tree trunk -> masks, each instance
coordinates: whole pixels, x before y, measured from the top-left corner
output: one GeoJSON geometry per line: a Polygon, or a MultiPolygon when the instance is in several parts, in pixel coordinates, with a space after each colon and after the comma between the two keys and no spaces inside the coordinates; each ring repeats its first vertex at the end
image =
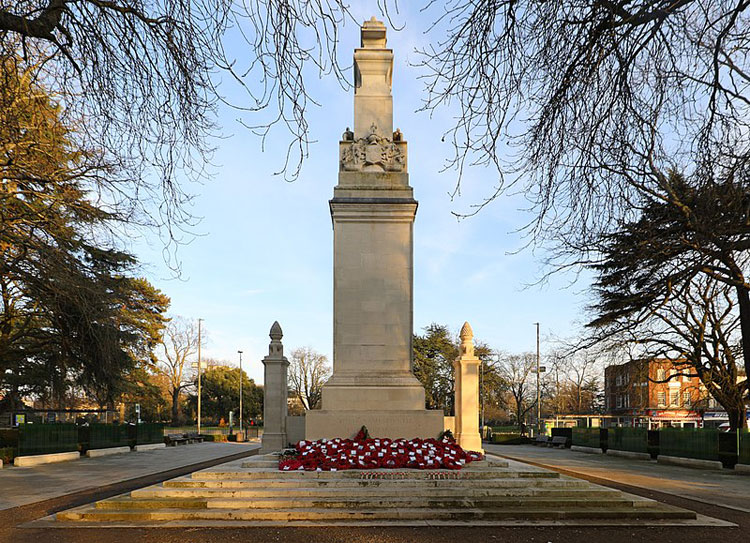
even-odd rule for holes
{"type": "Polygon", "coordinates": [[[519,433],[523,436],[523,415],[522,410],[523,412],[522,400],[516,399],[516,408],[517,422],[519,429],[519,433]]]}
{"type": "Polygon", "coordinates": [[[738,298],[740,313],[740,324],[742,340],[743,356],[745,371],[748,380],[746,380],[746,388],[750,388],[750,293],[747,288],[739,285],[736,288],[738,298]]]}
{"type": "Polygon", "coordinates": [[[172,409],[171,407],[172,415],[171,419],[173,427],[179,425],[180,412],[179,407],[179,402],[180,390],[181,389],[177,388],[173,390],[171,395],[172,399],[172,409]]]}
{"type": "Polygon", "coordinates": [[[725,407],[729,418],[730,430],[733,431],[737,431],[743,429],[746,425],[745,407],[741,402],[739,405],[728,408],[725,407]]]}

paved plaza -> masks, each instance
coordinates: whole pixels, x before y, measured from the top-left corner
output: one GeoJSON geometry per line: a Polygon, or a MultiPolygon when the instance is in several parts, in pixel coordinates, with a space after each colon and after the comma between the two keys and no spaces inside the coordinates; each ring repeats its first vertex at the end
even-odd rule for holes
{"type": "Polygon", "coordinates": [[[83,458],[73,461],[22,468],[10,467],[0,470],[0,511],[39,502],[134,479],[233,456],[239,453],[250,453],[259,447],[259,443],[201,443],[153,450],[93,458],[83,458]]]}
{"type": "Polygon", "coordinates": [[[587,476],[644,489],[652,490],[709,504],[719,505],[750,513],[750,476],[737,473],[731,470],[706,470],[660,464],[653,461],[636,460],[600,454],[589,454],[568,449],[555,449],[530,445],[511,446],[493,445],[485,445],[487,452],[516,460],[529,462],[554,469],[563,470],[571,475],[587,476]]]}
{"type": "MultiPolygon", "coordinates": [[[[11,500],[29,505],[0,512],[0,542],[17,543],[42,541],[66,543],[149,542],[170,543],[225,541],[335,542],[445,542],[472,539],[478,541],[580,543],[584,541],[615,543],[630,543],[647,540],[668,543],[715,541],[722,539],[740,542],[750,529],[750,513],[745,512],[750,501],[750,479],[727,471],[706,471],[562,450],[541,449],[530,446],[488,446],[488,452],[547,466],[585,477],[596,477],[598,484],[625,485],[628,492],[652,497],[675,506],[696,510],[705,515],[735,523],[738,527],[642,527],[636,520],[629,527],[574,527],[570,526],[514,527],[492,527],[486,526],[401,528],[397,527],[255,528],[193,528],[189,529],[137,528],[78,528],[56,529],[24,527],[29,521],[94,500],[73,499],[69,494],[138,478],[237,454],[254,454],[258,444],[227,444],[194,445],[23,469],[9,468],[0,472],[0,496],[6,509],[11,500]],[[34,500],[47,500],[34,505],[34,500]]],[[[125,491],[114,488],[107,495],[119,494],[125,491]]]]}

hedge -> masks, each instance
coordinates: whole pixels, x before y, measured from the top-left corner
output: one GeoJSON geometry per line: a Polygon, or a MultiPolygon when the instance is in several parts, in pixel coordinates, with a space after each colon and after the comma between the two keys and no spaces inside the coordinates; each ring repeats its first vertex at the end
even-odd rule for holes
{"type": "Polygon", "coordinates": [[[216,434],[212,435],[210,434],[208,435],[204,435],[204,441],[211,442],[227,442],[227,435],[220,434],[216,434]]]}
{"type": "Polygon", "coordinates": [[[11,464],[16,455],[16,448],[12,447],[7,447],[3,448],[0,448],[0,460],[5,464],[11,464]]]}
{"type": "Polygon", "coordinates": [[[531,441],[528,437],[523,436],[519,433],[492,433],[492,443],[497,444],[512,445],[528,443],[531,441]]]}

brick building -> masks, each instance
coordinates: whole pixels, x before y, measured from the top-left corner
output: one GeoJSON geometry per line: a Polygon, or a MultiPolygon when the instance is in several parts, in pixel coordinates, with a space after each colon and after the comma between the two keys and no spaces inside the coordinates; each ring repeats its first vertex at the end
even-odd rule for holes
{"type": "Polygon", "coordinates": [[[697,377],[690,377],[689,367],[680,366],[680,362],[664,359],[645,359],[631,361],[623,364],[610,366],[605,369],[605,410],[609,417],[608,426],[635,426],[652,428],[667,427],[700,427],[702,423],[702,412],[707,406],[707,394],[705,388],[697,377]]]}

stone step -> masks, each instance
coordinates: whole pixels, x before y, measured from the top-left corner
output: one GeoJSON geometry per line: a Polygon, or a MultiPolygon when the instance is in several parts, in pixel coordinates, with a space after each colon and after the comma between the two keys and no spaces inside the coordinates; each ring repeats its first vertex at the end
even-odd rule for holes
{"type": "Polygon", "coordinates": [[[649,508],[635,508],[629,507],[607,508],[549,509],[530,506],[512,509],[479,509],[473,508],[451,509],[442,508],[430,509],[411,509],[407,508],[389,509],[366,509],[354,510],[317,508],[288,510],[216,509],[183,509],[167,508],[156,510],[113,510],[90,508],[82,508],[56,513],[56,519],[62,521],[118,522],[188,521],[193,520],[229,521],[234,520],[257,521],[298,521],[381,520],[448,520],[553,519],[695,519],[694,512],[659,504],[649,508]]]}
{"type": "MultiPolygon", "coordinates": [[[[477,469],[475,470],[491,468],[507,468],[509,464],[507,461],[491,459],[493,460],[474,461],[463,469],[477,469]]],[[[260,458],[257,460],[253,459],[246,461],[241,464],[242,468],[278,468],[279,462],[279,458],[273,459],[260,458]]]]}
{"type": "Polygon", "coordinates": [[[285,489],[303,488],[307,489],[320,488],[391,488],[396,493],[400,488],[411,487],[420,487],[425,489],[446,487],[451,488],[512,488],[545,487],[555,488],[560,487],[571,488],[586,487],[590,484],[580,480],[569,478],[543,478],[527,479],[521,478],[481,479],[461,480],[459,485],[457,480],[442,480],[408,479],[404,480],[370,479],[363,480],[355,479],[326,479],[298,478],[257,480],[198,480],[190,478],[179,478],[163,482],[164,488],[211,488],[234,489],[285,489]]]}
{"type": "Polygon", "coordinates": [[[331,509],[357,510],[386,509],[423,509],[439,507],[448,509],[471,508],[486,510],[500,509],[505,510],[532,508],[556,510],[561,509],[570,510],[584,508],[600,509],[604,507],[609,509],[633,507],[633,500],[620,497],[590,499],[586,498],[560,497],[501,497],[458,497],[436,498],[405,497],[359,498],[349,497],[336,499],[311,497],[291,499],[284,497],[257,499],[240,498],[180,499],[139,499],[135,500],[121,499],[103,500],[95,504],[96,509],[118,510],[141,509],[148,510],[172,508],[177,509],[226,509],[230,510],[255,509],[266,510],[331,509]]]}
{"type": "Polygon", "coordinates": [[[242,468],[273,468],[278,469],[279,464],[279,460],[277,459],[275,460],[266,460],[248,461],[241,464],[242,468]]]}
{"type": "Polygon", "coordinates": [[[474,488],[470,489],[462,488],[438,487],[427,489],[423,487],[408,486],[395,489],[391,487],[336,488],[255,489],[193,488],[149,487],[130,492],[133,499],[208,498],[263,498],[286,497],[292,498],[305,497],[325,497],[334,499],[341,496],[362,497],[387,497],[396,495],[403,497],[423,496],[431,499],[449,497],[474,497],[501,496],[513,497],[528,496],[545,496],[603,498],[621,496],[620,491],[602,488],[576,487],[555,487],[551,488],[537,487],[474,488]]]}
{"type": "Polygon", "coordinates": [[[344,480],[348,479],[393,480],[414,479],[423,480],[446,479],[455,480],[515,478],[532,479],[541,478],[550,479],[559,477],[559,473],[548,471],[516,471],[487,468],[485,469],[453,471],[447,470],[360,470],[330,471],[296,471],[290,472],[248,469],[243,471],[213,471],[205,470],[192,473],[192,478],[200,480],[218,479],[223,480],[237,480],[252,479],[279,480],[300,478],[309,479],[327,479],[344,480]]]}

